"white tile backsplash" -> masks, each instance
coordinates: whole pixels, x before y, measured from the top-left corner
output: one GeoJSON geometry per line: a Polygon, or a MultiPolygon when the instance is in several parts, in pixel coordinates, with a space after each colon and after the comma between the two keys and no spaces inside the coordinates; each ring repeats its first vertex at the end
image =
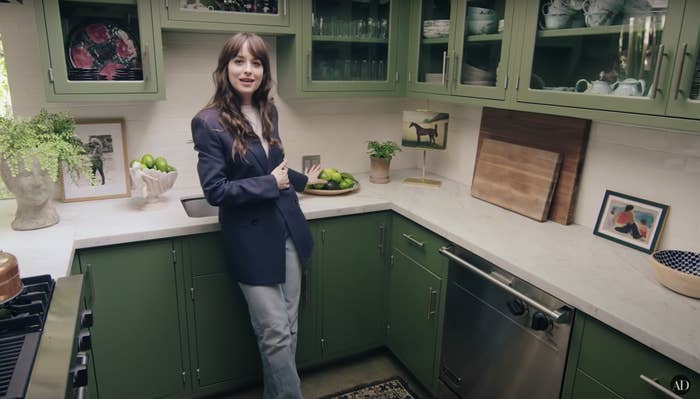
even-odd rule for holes
{"type": "MultiPolygon", "coordinates": [[[[228,35],[164,32],[164,62],[167,99],[163,101],[110,103],[46,103],[43,87],[43,76],[32,0],[25,0],[24,5],[4,4],[0,13],[0,30],[5,48],[15,114],[25,116],[34,114],[42,107],[55,111],[67,111],[79,118],[124,118],[126,122],[127,153],[130,160],[146,152],[164,156],[179,169],[178,187],[197,186],[196,157],[190,142],[190,119],[210,98],[213,88],[211,77],[221,47],[228,35]]],[[[700,250],[700,214],[696,211],[700,195],[700,135],[666,130],[594,122],[582,175],[575,217],[576,223],[593,228],[605,188],[671,205],[669,217],[660,247],[700,250]]],[[[353,172],[366,171],[370,168],[366,153],[366,140],[400,140],[401,111],[405,109],[426,108],[451,114],[447,150],[427,152],[428,170],[451,179],[471,185],[482,107],[434,103],[426,100],[386,98],[314,99],[282,99],[275,95],[280,115],[280,129],[290,166],[300,168],[302,154],[321,154],[323,165],[353,172]]],[[[392,160],[392,168],[418,167],[423,153],[407,147],[392,160]]],[[[292,78],[278,72],[272,56],[275,80],[292,78]]],[[[274,55],[275,40],[268,38],[274,55]]]]}

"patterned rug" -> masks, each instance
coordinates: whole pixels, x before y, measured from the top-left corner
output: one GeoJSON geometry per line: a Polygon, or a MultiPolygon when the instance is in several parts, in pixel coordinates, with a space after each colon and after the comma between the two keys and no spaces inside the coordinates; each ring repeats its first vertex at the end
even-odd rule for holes
{"type": "Polygon", "coordinates": [[[408,388],[408,384],[400,377],[396,376],[385,380],[373,382],[368,384],[359,385],[350,389],[346,390],[326,396],[319,399],[420,399],[408,388]]]}

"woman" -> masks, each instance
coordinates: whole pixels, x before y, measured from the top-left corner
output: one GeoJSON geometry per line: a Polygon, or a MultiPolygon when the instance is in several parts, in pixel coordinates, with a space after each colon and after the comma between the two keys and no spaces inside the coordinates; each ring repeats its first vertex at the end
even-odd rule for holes
{"type": "Polygon", "coordinates": [[[301,398],[300,383],[295,364],[297,322],[300,287],[300,268],[310,257],[313,243],[309,227],[300,208],[296,191],[302,191],[307,183],[316,183],[320,166],[311,168],[302,174],[287,167],[278,131],[278,113],[268,97],[272,84],[267,46],[258,35],[240,32],[228,39],[222,49],[214,74],[215,92],[209,104],[193,118],[191,127],[198,158],[198,173],[204,193],[209,203],[219,207],[219,219],[224,240],[227,264],[233,276],[237,281],[247,301],[263,364],[264,398],[301,398]]]}

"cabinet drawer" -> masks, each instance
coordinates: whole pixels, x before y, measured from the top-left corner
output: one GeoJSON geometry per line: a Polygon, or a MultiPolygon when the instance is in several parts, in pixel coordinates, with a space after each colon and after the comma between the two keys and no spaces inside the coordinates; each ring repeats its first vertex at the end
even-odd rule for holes
{"type": "Polygon", "coordinates": [[[393,218],[392,233],[392,243],[393,247],[398,249],[409,257],[440,277],[445,277],[447,272],[447,258],[439,254],[438,250],[449,243],[441,237],[405,218],[397,215],[393,218]]]}
{"type": "Polygon", "coordinates": [[[594,319],[587,317],[585,325],[578,368],[622,397],[631,399],[662,398],[666,397],[640,378],[640,374],[656,380],[659,384],[670,390],[672,379],[676,376],[682,375],[690,379],[691,390],[683,397],[688,398],[700,398],[700,376],[688,369],[594,319]]]}
{"type": "Polygon", "coordinates": [[[577,370],[573,393],[571,399],[588,399],[592,398],[601,399],[620,399],[622,398],[596,381],[580,370],[577,370]]]}

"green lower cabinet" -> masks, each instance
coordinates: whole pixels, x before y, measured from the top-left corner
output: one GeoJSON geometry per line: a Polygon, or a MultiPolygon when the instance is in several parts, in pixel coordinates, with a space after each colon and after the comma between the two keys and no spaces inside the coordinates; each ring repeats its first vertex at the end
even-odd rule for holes
{"type": "Polygon", "coordinates": [[[670,390],[679,386],[683,387],[687,383],[681,382],[674,386],[674,378],[681,376],[689,382],[690,390],[680,396],[686,399],[700,399],[700,375],[658,353],[625,335],[584,314],[578,314],[577,321],[585,322],[579,348],[569,355],[578,357],[567,363],[567,378],[562,398],[582,399],[590,398],[660,399],[670,397],[643,379],[643,375],[654,381],[660,386],[670,390]]]}
{"type": "Polygon", "coordinates": [[[83,250],[78,251],[83,271],[89,269],[92,276],[94,295],[92,307],[95,320],[92,329],[92,355],[95,372],[89,383],[97,387],[100,399],[148,398],[176,396],[188,390],[188,380],[182,376],[189,367],[184,348],[186,336],[185,324],[181,317],[181,300],[178,287],[181,276],[175,269],[172,240],[155,241],[83,250]]]}
{"type": "Polygon", "coordinates": [[[384,260],[384,249],[385,235],[388,218],[387,212],[334,218],[321,221],[319,225],[321,240],[315,244],[319,246],[321,261],[320,269],[321,287],[320,312],[321,334],[321,345],[324,359],[336,358],[383,345],[385,338],[385,327],[384,296],[387,271],[384,260]]]}
{"type": "Polygon", "coordinates": [[[389,325],[387,343],[389,348],[394,354],[414,375],[423,385],[431,390],[435,388],[436,363],[437,359],[436,355],[439,351],[438,340],[439,327],[442,319],[439,312],[443,280],[398,250],[394,249],[390,268],[389,287],[389,308],[388,321],[389,325]]]}
{"type": "MultiPolygon", "coordinates": [[[[319,275],[320,249],[320,245],[315,245],[311,259],[305,266],[302,273],[302,288],[299,309],[296,361],[299,368],[311,366],[318,363],[322,358],[321,347],[319,343],[318,302],[320,287],[319,275]]],[[[314,238],[314,242],[318,243],[319,222],[313,221],[309,223],[314,238]]]]}

